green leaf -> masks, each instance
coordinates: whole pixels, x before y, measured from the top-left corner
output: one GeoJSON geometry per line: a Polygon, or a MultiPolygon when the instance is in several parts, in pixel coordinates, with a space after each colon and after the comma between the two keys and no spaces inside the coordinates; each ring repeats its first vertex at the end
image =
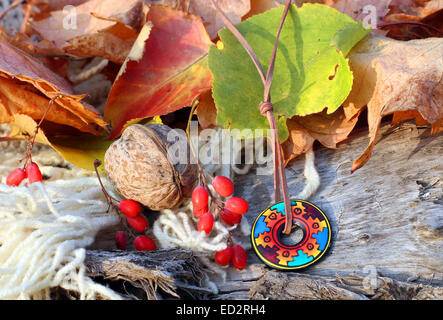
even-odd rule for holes
{"type": "MultiPolygon", "coordinates": [[[[328,114],[336,111],[352,89],[353,76],[345,56],[353,46],[369,32],[348,16],[328,6],[316,4],[306,4],[301,8],[291,7],[281,33],[277,52],[271,96],[278,125],[280,141],[286,140],[288,136],[286,120],[296,115],[302,116],[319,112],[326,108],[328,114]]],[[[258,111],[258,105],[263,99],[263,85],[256,69],[248,54],[229,30],[224,29],[218,32],[223,45],[211,48],[209,54],[209,66],[214,77],[213,88],[213,95],[217,109],[217,124],[234,129],[269,129],[267,119],[258,111]]],[[[252,17],[236,26],[247,40],[256,53],[265,73],[271,56],[279,23],[282,15],[283,6],[252,17]]]]}
{"type": "Polygon", "coordinates": [[[357,24],[352,22],[347,25],[337,32],[332,39],[331,44],[334,45],[346,56],[353,47],[371,31],[364,28],[361,22],[357,24]]]}

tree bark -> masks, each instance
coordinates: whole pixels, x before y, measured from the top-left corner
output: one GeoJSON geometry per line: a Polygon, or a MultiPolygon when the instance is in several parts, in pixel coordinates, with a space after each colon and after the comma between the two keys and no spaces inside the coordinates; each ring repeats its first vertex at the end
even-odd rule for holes
{"type": "Polygon", "coordinates": [[[87,275],[95,278],[99,277],[112,282],[119,281],[123,284],[116,290],[121,293],[130,291],[132,293],[125,295],[129,298],[146,299],[180,298],[184,295],[193,298],[202,298],[211,293],[206,289],[202,288],[201,282],[206,278],[200,265],[191,251],[179,249],[161,249],[153,251],[122,251],[88,250],[85,261],[87,275]],[[127,290],[129,286],[133,286],[132,290],[127,290]],[[134,287],[140,289],[142,290],[134,290],[134,287]]]}

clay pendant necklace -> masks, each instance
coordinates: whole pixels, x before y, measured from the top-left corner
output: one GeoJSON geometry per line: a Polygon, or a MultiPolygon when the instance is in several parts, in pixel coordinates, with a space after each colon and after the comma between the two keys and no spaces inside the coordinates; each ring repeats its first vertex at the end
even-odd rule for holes
{"type": "Polygon", "coordinates": [[[267,117],[271,131],[271,143],[273,152],[275,204],[270,206],[257,216],[252,228],[251,239],[253,248],[258,257],[266,264],[274,268],[285,270],[292,270],[307,267],[320,259],[329,247],[331,236],[331,227],[326,215],[316,206],[304,200],[290,200],[281,148],[270,93],[279,38],[283,25],[291,5],[291,1],[287,0],[277,33],[274,47],[266,76],[258,59],[252,48],[234,25],[219,7],[215,1],[211,0],[228,29],[230,30],[250,56],[260,76],[264,86],[264,99],[259,106],[260,113],[267,117]],[[283,238],[296,229],[301,230],[299,240],[293,244],[286,244],[283,238]]]}

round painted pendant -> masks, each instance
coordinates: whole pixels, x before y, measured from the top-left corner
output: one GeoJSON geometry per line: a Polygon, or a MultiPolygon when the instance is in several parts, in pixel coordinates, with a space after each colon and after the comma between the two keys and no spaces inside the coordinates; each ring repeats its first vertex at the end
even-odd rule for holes
{"type": "Polygon", "coordinates": [[[331,229],[329,221],[325,214],[317,207],[309,202],[301,200],[291,200],[291,206],[293,218],[293,231],[290,236],[282,233],[285,223],[285,211],[283,202],[276,203],[265,210],[257,217],[253,225],[251,235],[252,245],[259,258],[266,264],[274,268],[284,270],[292,270],[304,268],[316,262],[322,257],[329,247],[331,238],[331,229]]]}

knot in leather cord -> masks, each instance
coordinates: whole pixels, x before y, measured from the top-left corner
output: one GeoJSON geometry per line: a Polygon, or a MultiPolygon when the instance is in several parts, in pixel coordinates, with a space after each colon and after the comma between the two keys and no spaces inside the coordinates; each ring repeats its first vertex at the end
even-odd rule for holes
{"type": "Polygon", "coordinates": [[[282,190],[284,204],[286,213],[283,234],[291,234],[292,222],[291,205],[289,198],[289,193],[284,166],[283,157],[279,141],[276,120],[273,112],[274,108],[271,102],[270,91],[274,72],[275,62],[279,38],[285,20],[291,5],[291,0],[287,0],[277,33],[271,59],[266,76],[265,75],[259,60],[253,49],[239,31],[219,7],[215,0],[210,0],[214,6],[229,30],[230,30],[250,56],[259,74],[264,86],[264,102],[260,102],[259,109],[261,114],[267,117],[271,130],[273,130],[272,138],[274,169],[274,179],[275,201],[281,202],[280,186],[282,190]]]}
{"type": "Polygon", "coordinates": [[[265,114],[269,111],[273,112],[274,108],[272,104],[273,103],[268,102],[261,102],[259,106],[260,113],[263,115],[267,115],[265,114]]]}

